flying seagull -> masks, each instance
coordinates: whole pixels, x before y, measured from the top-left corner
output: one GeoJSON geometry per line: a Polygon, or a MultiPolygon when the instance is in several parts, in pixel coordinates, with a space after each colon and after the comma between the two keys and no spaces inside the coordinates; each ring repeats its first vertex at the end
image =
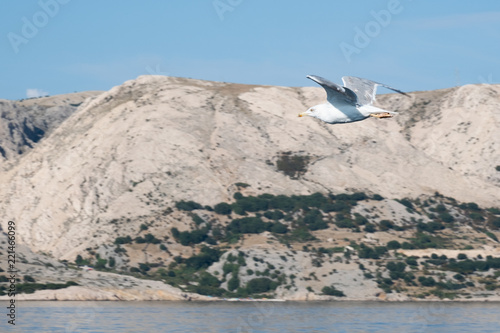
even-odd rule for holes
{"type": "Polygon", "coordinates": [[[369,117],[384,118],[389,118],[397,114],[397,112],[385,110],[372,105],[375,100],[377,86],[382,86],[409,97],[408,95],[401,91],[380,83],[366,79],[348,76],[341,77],[344,85],[343,87],[321,77],[313,75],[308,75],[307,77],[322,86],[325,90],[327,94],[327,103],[317,105],[310,108],[306,111],[299,114],[299,118],[306,115],[317,118],[329,124],[346,123],[359,121],[369,117]]]}

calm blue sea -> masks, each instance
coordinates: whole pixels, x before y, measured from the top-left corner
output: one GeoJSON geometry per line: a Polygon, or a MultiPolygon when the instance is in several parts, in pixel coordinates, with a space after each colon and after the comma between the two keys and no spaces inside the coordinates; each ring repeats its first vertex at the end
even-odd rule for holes
{"type": "Polygon", "coordinates": [[[500,332],[500,303],[460,303],[456,302],[394,303],[362,302],[289,302],[282,303],[261,302],[216,302],[212,303],[186,302],[17,302],[15,327],[7,324],[7,302],[0,302],[3,312],[0,332],[500,332]]]}

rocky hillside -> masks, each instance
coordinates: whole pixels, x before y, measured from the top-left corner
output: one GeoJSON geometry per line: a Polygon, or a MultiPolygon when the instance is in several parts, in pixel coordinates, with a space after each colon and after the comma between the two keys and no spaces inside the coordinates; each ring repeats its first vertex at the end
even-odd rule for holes
{"type": "Polygon", "coordinates": [[[32,98],[18,101],[0,100],[0,163],[15,159],[22,154],[34,147],[43,137],[48,135],[76,110],[79,105],[87,98],[97,96],[101,92],[83,92],[56,96],[37,98],[32,98]]]}
{"type": "MultiPolygon", "coordinates": [[[[312,118],[298,118],[296,114],[325,99],[322,88],[295,88],[242,85],[158,76],[142,76],[86,101],[55,129],[1,175],[0,211],[5,218],[1,223],[4,229],[9,218],[18,224],[18,240],[36,252],[42,252],[61,260],[97,265],[102,269],[112,269],[161,279],[192,292],[191,283],[230,290],[237,282],[247,285],[258,268],[258,263],[266,257],[271,282],[281,296],[305,298],[320,294],[333,272],[340,272],[349,290],[356,290],[359,285],[351,282],[366,278],[364,291],[357,295],[347,292],[350,297],[361,299],[391,290],[391,285],[380,283],[391,269],[363,271],[370,262],[364,261],[362,243],[385,247],[390,240],[404,243],[407,251],[436,247],[448,250],[481,249],[483,255],[494,255],[497,242],[496,209],[500,201],[499,127],[500,87],[492,85],[470,86],[437,91],[412,93],[410,98],[399,95],[382,95],[379,102],[384,108],[401,112],[400,116],[390,119],[371,119],[347,125],[325,125],[312,118]],[[296,195],[286,209],[271,201],[283,195],[296,195]],[[241,208],[237,201],[262,199],[264,206],[241,208]],[[249,258],[257,258],[255,266],[246,268],[240,263],[236,272],[224,265],[244,261],[249,266],[249,258]],[[310,200],[312,193],[326,206],[311,204],[301,206],[296,199],[310,200]],[[476,232],[475,241],[454,237],[454,232],[476,232]],[[195,281],[185,280],[184,275],[195,274],[195,281]],[[225,203],[231,212],[218,211],[225,203]],[[316,256],[326,256],[318,267],[316,256]],[[283,282],[298,276],[298,283],[283,282]],[[435,232],[443,233],[438,240],[432,238],[435,232]]],[[[376,255],[396,260],[397,253],[385,252],[376,255]]]]}

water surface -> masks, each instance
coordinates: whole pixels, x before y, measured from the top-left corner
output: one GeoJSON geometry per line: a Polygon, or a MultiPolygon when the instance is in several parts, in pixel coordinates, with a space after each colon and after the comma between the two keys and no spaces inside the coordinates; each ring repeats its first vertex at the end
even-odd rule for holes
{"type": "Polygon", "coordinates": [[[16,324],[15,328],[7,324],[6,313],[6,302],[0,302],[3,312],[0,332],[204,332],[500,332],[500,303],[423,302],[415,303],[347,302],[287,302],[283,303],[261,302],[73,302],[38,302],[26,301],[17,303],[16,324]]]}

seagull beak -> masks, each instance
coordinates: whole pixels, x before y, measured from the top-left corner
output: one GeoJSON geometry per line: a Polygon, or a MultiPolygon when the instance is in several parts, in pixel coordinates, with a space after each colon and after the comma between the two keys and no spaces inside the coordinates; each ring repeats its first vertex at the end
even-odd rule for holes
{"type": "Polygon", "coordinates": [[[305,112],[302,113],[301,112],[298,116],[298,117],[302,117],[308,114],[305,112]]]}

